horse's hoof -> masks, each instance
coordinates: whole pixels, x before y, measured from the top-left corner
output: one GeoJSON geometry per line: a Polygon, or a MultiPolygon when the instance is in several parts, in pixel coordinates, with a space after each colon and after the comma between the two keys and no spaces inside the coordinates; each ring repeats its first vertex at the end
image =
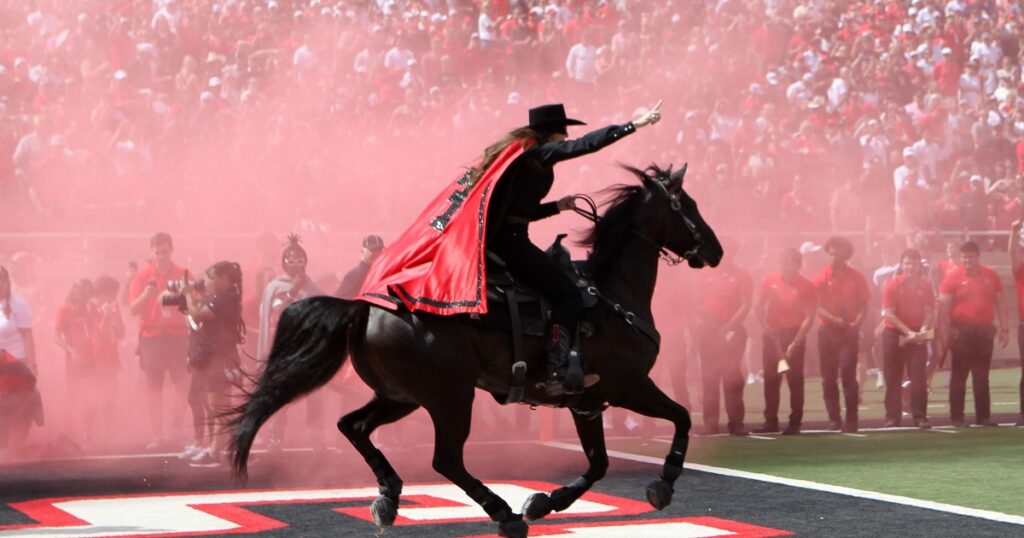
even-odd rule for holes
{"type": "Polygon", "coordinates": [[[499,536],[510,538],[527,538],[528,534],[528,524],[520,518],[499,523],[499,536]]]}
{"type": "Polygon", "coordinates": [[[658,479],[648,484],[646,491],[646,495],[649,502],[655,509],[662,510],[671,503],[673,492],[672,486],[662,479],[658,479]]]}
{"type": "Polygon", "coordinates": [[[375,524],[380,528],[384,528],[392,526],[396,519],[398,510],[395,501],[388,497],[384,496],[378,496],[371,505],[370,510],[375,524]]]}
{"type": "Polygon", "coordinates": [[[544,493],[534,493],[528,497],[523,506],[523,514],[527,520],[535,520],[540,519],[550,514],[553,509],[553,505],[551,497],[544,493]]]}

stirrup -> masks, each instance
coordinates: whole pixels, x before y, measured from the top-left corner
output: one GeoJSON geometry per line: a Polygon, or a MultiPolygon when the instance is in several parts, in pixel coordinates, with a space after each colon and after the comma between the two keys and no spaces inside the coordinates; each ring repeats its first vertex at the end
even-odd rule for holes
{"type": "Polygon", "coordinates": [[[599,374],[594,373],[584,375],[583,380],[583,390],[579,391],[568,391],[562,381],[550,380],[538,385],[538,388],[543,387],[546,395],[550,397],[572,394],[579,394],[591,387],[597,384],[600,380],[599,374]]]}

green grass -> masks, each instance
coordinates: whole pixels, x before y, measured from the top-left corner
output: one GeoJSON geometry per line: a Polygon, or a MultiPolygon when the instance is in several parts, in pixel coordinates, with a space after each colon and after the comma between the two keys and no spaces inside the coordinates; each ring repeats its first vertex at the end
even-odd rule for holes
{"type": "MultiPolygon", "coordinates": [[[[1020,368],[992,369],[990,377],[990,390],[993,415],[1017,414],[1020,410],[1019,397],[1020,368]]],[[[862,402],[860,408],[860,420],[884,419],[884,389],[876,388],[876,376],[868,376],[864,382],[862,402]]],[[[805,403],[804,422],[822,422],[828,419],[825,411],[820,378],[805,379],[805,403]]],[[[932,417],[949,418],[948,398],[948,388],[944,386],[949,374],[948,370],[936,372],[928,402],[928,415],[932,417]]],[[[745,420],[749,426],[755,427],[761,423],[764,406],[763,384],[757,383],[745,386],[744,397],[747,411],[745,420]]],[[[786,423],[789,411],[789,392],[784,381],[782,386],[779,415],[781,422],[786,423]]],[[[974,418],[973,389],[968,378],[965,411],[968,422],[974,418]]],[[[694,414],[694,423],[702,424],[702,416],[698,412],[694,414]]],[[[725,422],[724,403],[720,408],[723,422],[725,422]]],[[[913,421],[909,417],[904,420],[905,425],[910,425],[913,421]]]]}
{"type": "MultiPolygon", "coordinates": [[[[690,462],[855,488],[1024,516],[1024,428],[973,428],[950,433],[914,431],[870,432],[863,437],[829,434],[813,434],[764,440],[724,437],[692,438],[688,458],[690,462]]],[[[608,448],[659,457],[667,452],[667,444],[629,440],[610,442],[608,448]]]]}
{"type": "MultiPolygon", "coordinates": [[[[950,433],[913,431],[869,432],[862,437],[833,434],[813,434],[764,440],[723,437],[692,437],[688,461],[697,463],[886,493],[1024,516],[1024,428],[969,428],[950,433]]],[[[990,382],[994,416],[1018,415],[1020,367],[992,370],[990,382]]],[[[869,375],[865,384],[860,412],[861,422],[884,418],[884,389],[875,388],[876,378],[869,375]]],[[[805,424],[826,421],[819,377],[805,380],[805,424]]],[[[936,374],[929,400],[928,415],[940,421],[948,418],[948,388],[942,387],[949,374],[947,369],[936,374]]],[[[763,383],[745,386],[746,422],[751,429],[762,423],[763,383]]],[[[633,440],[611,441],[608,448],[661,457],[667,452],[667,445],[633,440]]],[[[789,412],[788,391],[783,383],[779,417],[784,426],[789,412]]],[[[969,421],[973,419],[973,394],[968,382],[966,413],[969,421]]],[[[698,432],[703,419],[699,411],[692,414],[698,432]]],[[[910,417],[904,417],[904,427],[912,424],[910,417]]],[[[721,420],[725,421],[724,403],[721,420]]]]}

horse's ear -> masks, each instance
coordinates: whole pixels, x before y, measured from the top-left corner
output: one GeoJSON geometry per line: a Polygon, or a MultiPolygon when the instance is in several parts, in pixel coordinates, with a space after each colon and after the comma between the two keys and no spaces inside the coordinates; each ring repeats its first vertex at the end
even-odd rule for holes
{"type": "Polygon", "coordinates": [[[670,185],[674,187],[677,186],[680,188],[682,188],[683,183],[686,172],[688,168],[688,163],[684,163],[684,164],[680,170],[674,173],[671,172],[671,166],[669,169],[670,181],[670,185]]]}

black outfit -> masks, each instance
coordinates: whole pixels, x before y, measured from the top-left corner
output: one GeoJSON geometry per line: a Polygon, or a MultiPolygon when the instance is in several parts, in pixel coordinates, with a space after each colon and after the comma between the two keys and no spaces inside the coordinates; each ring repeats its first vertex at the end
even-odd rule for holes
{"type": "Polygon", "coordinates": [[[745,382],[742,371],[742,360],[747,341],[747,335],[744,327],[740,326],[736,328],[731,339],[726,339],[726,332],[722,330],[722,322],[711,316],[705,316],[698,321],[698,345],[701,361],[701,371],[703,391],[703,418],[705,427],[714,431],[719,423],[719,386],[724,396],[730,432],[743,427],[745,411],[743,396],[745,382]]]}
{"type": "Polygon", "coordinates": [[[367,274],[371,268],[371,264],[361,260],[358,265],[349,271],[343,278],[334,294],[338,298],[349,300],[353,299],[359,292],[367,274]]]}
{"type": "Polygon", "coordinates": [[[970,324],[953,321],[950,326],[956,335],[950,347],[952,360],[950,384],[950,415],[953,422],[963,422],[964,412],[966,392],[966,382],[969,374],[972,379],[976,419],[978,423],[990,419],[990,404],[989,376],[993,351],[993,341],[996,331],[992,324],[970,324]]]}
{"type": "Polygon", "coordinates": [[[554,180],[553,166],[559,162],[595,152],[634,132],[636,127],[630,123],[623,126],[613,125],[593,131],[575,140],[554,141],[532,146],[510,164],[498,181],[491,199],[487,227],[488,248],[502,258],[510,272],[520,281],[544,294],[552,304],[552,322],[573,331],[580,315],[581,299],[574,282],[540,249],[529,240],[528,223],[555,215],[559,212],[556,202],[540,203],[552,187],[554,180]]]}
{"type": "Polygon", "coordinates": [[[207,363],[196,368],[190,393],[194,391],[209,392],[226,392],[233,385],[233,380],[228,377],[227,370],[239,369],[240,359],[237,346],[240,342],[241,308],[239,297],[234,291],[221,294],[215,294],[207,298],[206,305],[214,315],[212,319],[205,321],[194,336],[202,340],[212,347],[211,357],[207,363]]]}
{"type": "Polygon", "coordinates": [[[830,325],[822,325],[818,333],[818,341],[824,397],[829,421],[840,421],[840,412],[838,379],[841,378],[845,405],[847,423],[856,424],[858,420],[859,388],[856,375],[859,346],[859,331],[853,328],[847,329],[830,325]]]}
{"type": "Polygon", "coordinates": [[[928,351],[926,344],[911,344],[899,345],[900,331],[886,326],[882,335],[883,370],[886,382],[885,397],[885,414],[887,420],[899,422],[902,415],[902,382],[906,371],[910,380],[911,398],[911,411],[915,420],[924,419],[927,415],[927,383],[926,378],[928,351]]]}
{"type": "Polygon", "coordinates": [[[804,406],[804,369],[806,344],[798,344],[787,359],[790,369],[782,375],[778,371],[778,366],[781,359],[779,349],[785,350],[794,341],[800,327],[774,329],[777,336],[765,334],[763,338],[763,348],[762,353],[765,399],[764,417],[767,425],[775,426],[779,424],[780,391],[783,375],[789,388],[791,412],[789,416],[789,425],[797,428],[801,426],[804,406]]]}
{"type": "Polygon", "coordinates": [[[218,410],[208,409],[207,395],[211,393],[227,393],[235,383],[240,383],[239,358],[237,347],[240,341],[241,307],[239,295],[233,292],[223,294],[214,294],[206,299],[206,306],[215,314],[213,318],[202,323],[198,330],[190,334],[189,352],[191,368],[193,372],[188,392],[188,399],[193,416],[193,424],[196,440],[202,440],[206,426],[218,410]],[[238,380],[228,377],[232,371],[239,371],[238,380]],[[204,357],[200,362],[195,357],[204,357]],[[208,351],[199,351],[206,347],[208,351]]]}

